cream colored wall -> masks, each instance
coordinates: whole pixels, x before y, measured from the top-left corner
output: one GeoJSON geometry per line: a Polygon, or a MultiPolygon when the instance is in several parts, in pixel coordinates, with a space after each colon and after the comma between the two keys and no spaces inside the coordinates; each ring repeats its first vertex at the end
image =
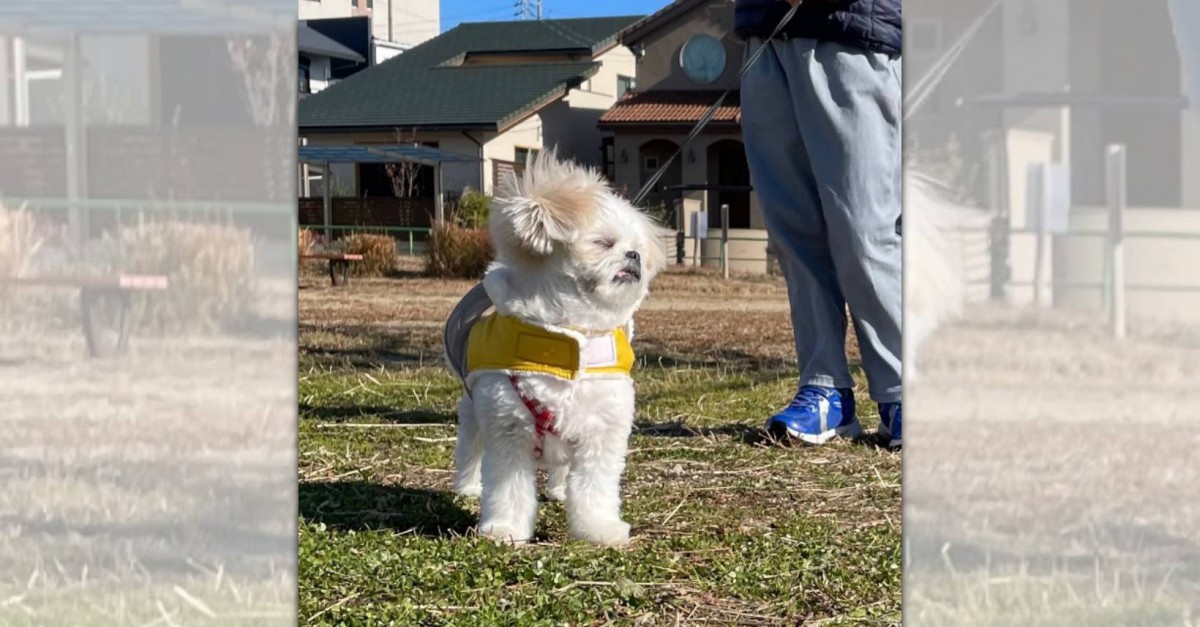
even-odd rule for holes
{"type": "MultiPolygon", "coordinates": [[[[1035,163],[1046,163],[1054,161],[1055,136],[1051,134],[1017,130],[1009,130],[1007,134],[1007,170],[1010,174],[1008,190],[1010,226],[1014,229],[1024,229],[1030,227],[1027,212],[1028,165],[1035,163]]],[[[1011,281],[1031,283],[1035,278],[1037,235],[1029,233],[1013,233],[1010,240],[1011,281]]],[[[1041,277],[1045,283],[1042,288],[1042,302],[1049,305],[1053,296],[1048,285],[1051,274],[1054,242],[1053,238],[1046,237],[1041,277]]],[[[1027,304],[1034,302],[1034,292],[1032,286],[1010,286],[1008,291],[1010,303],[1027,304]]]]}
{"type": "Polygon", "coordinates": [[[676,90],[714,90],[734,86],[744,53],[744,44],[733,35],[733,4],[724,0],[712,0],[678,18],[671,24],[658,29],[637,44],[644,45],[645,53],[637,63],[638,91],[665,89],[676,90]],[[722,76],[712,83],[703,85],[692,82],[683,72],[678,63],[682,47],[691,37],[698,34],[708,34],[722,40],[726,50],[726,65],[722,76]]]}
{"type": "Polygon", "coordinates": [[[487,142],[484,147],[484,156],[485,160],[483,189],[489,193],[493,191],[495,184],[493,158],[505,161],[514,161],[517,147],[539,150],[543,150],[543,122],[540,115],[533,115],[487,142]]]}
{"type": "Polygon", "coordinates": [[[13,40],[8,37],[0,36],[0,127],[13,125],[15,121],[11,109],[13,76],[11,77],[12,70],[11,49],[13,40]]]}
{"type": "MultiPolygon", "coordinates": [[[[729,267],[732,273],[767,274],[769,266],[769,258],[767,249],[768,239],[767,231],[760,229],[729,229],[729,267]]],[[[709,229],[707,238],[703,243],[703,265],[707,267],[721,268],[721,229],[709,229]]]]}
{"type": "Polygon", "coordinates": [[[373,0],[373,8],[369,11],[358,9],[354,0],[298,0],[300,19],[342,18],[365,14],[371,17],[372,35],[376,38],[411,45],[416,45],[438,35],[440,31],[440,5],[438,0],[373,0]],[[390,31],[388,16],[390,10],[391,16],[390,31]]]}
{"type": "MultiPolygon", "coordinates": [[[[1124,248],[1126,285],[1131,287],[1152,285],[1170,288],[1193,288],[1198,286],[1194,264],[1186,263],[1200,258],[1200,209],[1168,208],[1129,208],[1125,214],[1125,228],[1127,235],[1124,248]],[[1181,238],[1140,238],[1133,234],[1138,232],[1177,233],[1181,238]]],[[[1128,319],[1194,324],[1200,323],[1200,291],[1149,291],[1127,290],[1126,301],[1128,319]]],[[[1056,282],[1102,282],[1104,275],[1104,240],[1100,238],[1061,238],[1056,245],[1055,278],[1056,282]]],[[[1102,312],[1102,291],[1098,288],[1075,288],[1061,287],[1056,290],[1056,303],[1064,307],[1098,314],[1102,312]]],[[[1072,230],[1103,231],[1107,229],[1107,209],[1095,207],[1075,207],[1070,224],[1072,230]]]]}
{"type": "Polygon", "coordinates": [[[440,7],[439,0],[373,0],[372,19],[372,27],[373,35],[378,38],[414,46],[439,35],[440,29],[440,7]],[[391,29],[389,33],[388,12],[390,7],[391,16],[391,29]]]}
{"type": "Polygon", "coordinates": [[[299,10],[299,19],[303,20],[312,19],[350,17],[354,9],[351,0],[298,0],[299,10]]]}
{"type": "Polygon", "coordinates": [[[539,113],[543,123],[543,142],[546,147],[557,145],[560,153],[582,163],[599,168],[602,164],[600,148],[603,134],[598,127],[599,118],[615,103],[619,76],[634,76],[636,70],[634,56],[627,48],[617,46],[595,58],[601,65],[596,74],[578,88],[570,91],[563,101],[550,106],[539,113]]]}

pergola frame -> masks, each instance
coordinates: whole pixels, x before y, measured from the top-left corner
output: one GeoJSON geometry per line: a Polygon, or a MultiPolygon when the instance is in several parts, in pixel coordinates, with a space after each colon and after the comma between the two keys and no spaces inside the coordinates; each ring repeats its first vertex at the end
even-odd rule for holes
{"type": "Polygon", "coordinates": [[[442,166],[446,163],[479,163],[481,159],[417,144],[391,145],[305,145],[298,148],[299,163],[323,166],[323,220],[326,239],[332,238],[332,206],[331,163],[392,163],[409,162],[434,168],[435,224],[442,224],[445,218],[442,166]]]}

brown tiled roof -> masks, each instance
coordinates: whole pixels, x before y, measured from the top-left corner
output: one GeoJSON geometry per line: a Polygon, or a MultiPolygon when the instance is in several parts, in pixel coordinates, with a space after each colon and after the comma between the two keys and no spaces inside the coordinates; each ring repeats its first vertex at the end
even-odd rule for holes
{"type": "MultiPolygon", "coordinates": [[[[721,91],[676,91],[663,90],[639,93],[629,92],[600,118],[600,125],[651,124],[695,124],[720,95],[721,91]]],[[[739,93],[735,91],[727,97],[713,119],[713,123],[740,123],[740,102],[739,93]]]]}

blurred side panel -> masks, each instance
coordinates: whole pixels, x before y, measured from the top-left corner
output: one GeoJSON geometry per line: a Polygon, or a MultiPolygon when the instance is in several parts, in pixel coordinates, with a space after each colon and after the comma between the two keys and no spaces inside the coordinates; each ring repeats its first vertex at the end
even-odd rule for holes
{"type": "Polygon", "coordinates": [[[0,625],[295,625],[295,420],[295,199],[296,4],[280,0],[48,0],[0,3],[0,486],[0,625]]]}
{"type": "Polygon", "coordinates": [[[1200,400],[1200,130],[1200,5],[1192,0],[908,0],[905,15],[905,377],[907,426],[904,477],[905,625],[1193,625],[1200,609],[1200,473],[1195,408],[1200,400]]]}

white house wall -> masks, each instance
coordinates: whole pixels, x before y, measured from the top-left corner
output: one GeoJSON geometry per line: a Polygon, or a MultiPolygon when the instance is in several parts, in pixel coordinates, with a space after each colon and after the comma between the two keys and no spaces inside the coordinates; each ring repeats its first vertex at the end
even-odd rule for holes
{"type": "Polygon", "coordinates": [[[354,14],[353,6],[351,0],[298,0],[299,8],[299,19],[303,20],[314,19],[348,17],[354,14]]]}
{"type": "Polygon", "coordinates": [[[487,142],[484,147],[485,164],[483,189],[490,193],[497,182],[493,180],[494,172],[493,158],[505,161],[515,161],[517,148],[525,148],[540,150],[550,146],[543,144],[543,121],[540,115],[533,115],[487,142]]]}
{"type": "Polygon", "coordinates": [[[438,35],[440,31],[440,8],[438,0],[373,0],[372,19],[372,31],[375,38],[414,46],[438,35]],[[389,11],[391,15],[391,22],[389,26],[389,11]]]}
{"type": "Polygon", "coordinates": [[[309,56],[310,61],[309,72],[309,80],[310,92],[315,94],[326,88],[332,83],[330,79],[331,75],[331,60],[329,57],[317,56],[309,56]]]}
{"type": "Polygon", "coordinates": [[[360,10],[352,0],[299,0],[299,19],[341,18],[370,14],[372,34],[375,38],[413,46],[437,36],[440,31],[440,6],[438,0],[373,0],[373,7],[369,10],[360,10]]]}
{"type": "Polygon", "coordinates": [[[11,126],[15,124],[12,109],[12,62],[11,53],[12,39],[0,35],[0,127],[11,126]]]}
{"type": "Polygon", "coordinates": [[[599,118],[617,102],[618,80],[619,76],[634,77],[636,72],[635,57],[629,49],[623,46],[617,46],[597,57],[601,67],[594,76],[578,88],[571,90],[564,100],[544,109],[541,114],[544,124],[545,146],[558,145],[561,153],[593,167],[602,167],[601,141],[603,135],[598,126],[599,118]]]}

